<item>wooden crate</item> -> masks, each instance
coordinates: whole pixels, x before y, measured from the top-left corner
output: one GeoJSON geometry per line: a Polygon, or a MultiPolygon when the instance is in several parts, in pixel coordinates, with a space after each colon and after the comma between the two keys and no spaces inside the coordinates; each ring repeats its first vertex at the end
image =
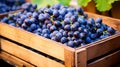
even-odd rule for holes
{"type": "MultiPolygon", "coordinates": [[[[120,54],[120,42],[119,44],[120,38],[120,33],[118,34],[113,35],[104,39],[94,42],[82,47],[74,48],[69,47],[62,44],[45,38],[34,34],[18,28],[8,25],[9,24],[0,23],[0,33],[1,55],[0,53],[1,58],[4,58],[18,65],[23,66],[23,65],[29,67],[31,64],[31,66],[46,67],[108,67],[113,66],[118,63],[120,62],[120,58],[119,60],[120,54]],[[12,59],[14,60],[11,60],[12,59]]],[[[93,17],[95,18],[99,17],[103,18],[103,22],[108,25],[119,31],[120,31],[120,20],[111,18],[98,15],[94,14],[88,13],[89,17],[93,17]]]]}

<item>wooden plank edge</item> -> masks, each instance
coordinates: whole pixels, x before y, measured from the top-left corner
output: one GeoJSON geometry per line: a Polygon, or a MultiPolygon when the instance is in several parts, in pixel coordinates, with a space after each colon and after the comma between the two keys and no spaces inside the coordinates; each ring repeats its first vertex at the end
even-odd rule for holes
{"type": "MultiPolygon", "coordinates": [[[[83,47],[76,48],[76,50],[78,53],[81,52],[81,49],[83,49],[86,48],[87,51],[87,54],[88,56],[87,56],[87,60],[91,59],[92,58],[98,57],[98,54],[96,56],[93,56],[91,57],[91,56],[89,57],[89,54],[91,54],[91,52],[89,52],[89,48],[93,48],[94,47],[100,46],[102,43],[105,43],[108,42],[109,40],[117,38],[118,39],[118,36],[120,38],[120,34],[115,34],[115,35],[109,37],[109,38],[102,39],[101,41],[95,42],[90,44],[83,47]],[[88,52],[89,52],[89,53],[88,52]]],[[[102,55],[110,51],[113,50],[115,48],[116,49],[117,46],[113,48],[108,48],[112,50],[109,50],[105,52],[102,52],[102,54],[99,54],[100,57],[102,55]]],[[[106,44],[105,46],[109,46],[109,44],[106,44]]],[[[103,46],[103,48],[105,48],[106,49],[106,47],[103,46]]],[[[93,52],[94,52],[94,51],[93,52]]]]}
{"type": "Polygon", "coordinates": [[[26,31],[22,29],[17,28],[4,23],[0,23],[0,32],[2,32],[1,35],[11,39],[12,40],[13,40],[20,43],[35,49],[46,53],[47,54],[51,55],[52,56],[60,59],[64,61],[64,48],[67,49],[65,48],[71,49],[73,49],[67,46],[60,46],[63,45],[63,44],[56,42],[46,38],[42,37],[38,35],[36,35],[30,32],[26,31]],[[10,29],[6,31],[2,29],[6,28],[8,29],[10,29]],[[28,35],[26,36],[21,36],[19,35],[28,35]],[[43,42],[46,44],[45,46],[43,43],[43,42]],[[59,54],[55,54],[58,52],[59,52],[59,54]],[[8,32],[9,31],[9,35],[7,34],[8,32]],[[11,31],[14,33],[10,33],[11,31]],[[15,32],[16,31],[18,32],[15,32]]]}
{"type": "Polygon", "coordinates": [[[20,59],[16,58],[16,57],[11,55],[6,52],[2,51],[0,55],[2,57],[0,58],[11,64],[19,67],[24,67],[22,66],[31,67],[35,67],[35,66],[28,63],[20,59]]]}
{"type": "Polygon", "coordinates": [[[88,63],[88,67],[99,67],[97,66],[104,67],[111,67],[109,66],[114,65],[119,62],[120,62],[120,58],[119,60],[120,54],[120,50],[118,51],[117,51],[113,53],[102,58],[89,64],[88,63]]]}
{"type": "Polygon", "coordinates": [[[75,56],[76,54],[75,59],[75,63],[76,67],[87,67],[87,52],[85,48],[83,48],[79,50],[76,50],[75,56]]]}
{"type": "Polygon", "coordinates": [[[70,49],[69,51],[69,49],[65,49],[64,51],[65,55],[64,53],[65,61],[65,67],[75,67],[75,51],[70,49]]]}
{"type": "Polygon", "coordinates": [[[85,47],[87,48],[97,45],[101,43],[103,43],[110,40],[114,39],[118,37],[120,37],[120,33],[116,34],[110,36],[97,41],[92,43],[88,44],[90,46],[85,47]]]}
{"type": "Polygon", "coordinates": [[[0,54],[1,52],[1,35],[0,37],[0,54]]]}
{"type": "MultiPolygon", "coordinates": [[[[82,48],[84,48],[88,49],[88,48],[96,46],[107,41],[114,39],[118,37],[120,37],[120,33],[113,35],[103,39],[97,41],[92,43],[88,44],[87,45],[76,48],[77,52],[80,52],[82,48]]],[[[109,44],[108,43],[108,45],[109,45],[109,44]]]]}
{"type": "Polygon", "coordinates": [[[6,40],[1,39],[3,40],[1,40],[2,50],[3,50],[17,57],[21,58],[21,59],[26,61],[27,62],[28,62],[37,66],[39,66],[44,67],[42,66],[51,67],[55,67],[59,66],[60,67],[64,67],[64,65],[59,62],[53,61],[55,60],[50,59],[47,57],[41,55],[29,50],[22,47],[18,46],[15,44],[6,40]],[[18,51],[20,52],[15,52],[18,51]]]}
{"type": "Polygon", "coordinates": [[[97,57],[105,54],[115,50],[119,48],[120,48],[120,46],[118,42],[119,42],[120,36],[120,35],[117,36],[112,38],[112,37],[105,40],[99,42],[90,46],[86,47],[88,56],[87,55],[87,60],[89,60],[97,57]],[[94,53],[91,53],[92,52],[94,53]]]}
{"type": "Polygon", "coordinates": [[[12,14],[23,11],[23,9],[20,9],[18,10],[7,12],[0,14],[0,18],[1,18],[8,15],[8,14],[12,14]]]}
{"type": "Polygon", "coordinates": [[[111,40],[117,37],[120,37],[120,33],[116,33],[118,34],[115,34],[105,38],[99,40],[91,43],[89,44],[84,45],[86,46],[82,46],[75,49],[78,51],[79,51],[79,49],[83,48],[87,48],[97,45],[101,43],[103,43],[109,40],[111,40]]]}

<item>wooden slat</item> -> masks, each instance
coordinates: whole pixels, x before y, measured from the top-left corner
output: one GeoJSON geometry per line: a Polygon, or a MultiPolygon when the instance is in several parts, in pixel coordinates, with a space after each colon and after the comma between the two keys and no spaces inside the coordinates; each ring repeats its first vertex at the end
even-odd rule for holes
{"type": "Polygon", "coordinates": [[[75,67],[75,51],[73,49],[73,51],[66,49],[65,50],[65,67],[75,67]]]}
{"type": "Polygon", "coordinates": [[[85,47],[77,48],[77,52],[80,52],[82,48],[86,48],[87,56],[87,60],[88,60],[98,57],[107,53],[116,49],[120,48],[120,43],[119,45],[120,38],[120,34],[117,34],[113,35],[109,37],[95,42],[87,45],[85,47]]]}
{"type": "Polygon", "coordinates": [[[0,14],[0,18],[4,18],[3,17],[8,15],[9,14],[18,13],[16,12],[24,11],[22,9],[20,10],[13,11],[2,13],[0,14]]]}
{"type": "Polygon", "coordinates": [[[85,11],[93,13],[97,13],[97,11],[95,5],[96,5],[94,1],[95,0],[91,0],[93,1],[90,1],[86,7],[82,7],[84,10],[85,11]]]}
{"type": "Polygon", "coordinates": [[[76,51],[76,61],[75,59],[76,63],[76,67],[87,67],[87,53],[85,48],[83,48],[78,51],[76,51]]]}
{"type": "Polygon", "coordinates": [[[0,29],[1,35],[15,41],[25,45],[33,48],[40,51],[52,56],[64,61],[64,49],[62,45],[61,47],[61,44],[57,42],[49,40],[49,39],[42,37],[26,31],[21,29],[16,28],[12,26],[2,23],[0,23],[0,29]]]}
{"type": "Polygon", "coordinates": [[[111,67],[115,65],[116,63],[120,62],[120,50],[116,52],[107,56],[100,59],[96,61],[89,64],[88,63],[88,67],[111,67]]]}
{"type": "Polygon", "coordinates": [[[100,42],[93,44],[91,44],[91,46],[86,47],[87,51],[87,60],[89,60],[97,57],[107,53],[116,49],[120,48],[120,42],[119,44],[120,39],[120,35],[115,35],[117,36],[112,36],[107,39],[103,39],[103,41],[101,40],[100,42]]]}
{"type": "Polygon", "coordinates": [[[1,52],[1,36],[0,38],[0,54],[1,52]]]}
{"type": "Polygon", "coordinates": [[[0,53],[1,60],[2,59],[8,62],[9,62],[9,63],[19,67],[24,67],[22,66],[31,67],[36,67],[24,61],[17,58],[16,57],[9,54],[3,51],[0,53]]]}
{"type": "Polygon", "coordinates": [[[95,18],[95,19],[99,17],[103,19],[103,23],[107,24],[107,25],[112,27],[117,30],[120,31],[120,20],[118,19],[116,19],[104,16],[91,13],[85,12],[87,13],[89,17],[95,18]]]}
{"type": "Polygon", "coordinates": [[[7,52],[16,56],[30,63],[40,67],[64,67],[64,65],[60,63],[48,58],[34,52],[26,49],[13,43],[3,39],[1,39],[2,50],[7,51],[7,52]]]}
{"type": "MultiPolygon", "coordinates": [[[[118,34],[115,35],[108,37],[110,38],[102,39],[102,40],[95,43],[90,44],[92,45],[85,46],[87,47],[77,49],[77,52],[76,50],[78,57],[76,60],[78,60],[77,63],[77,65],[80,67],[84,67],[82,66],[80,65],[86,65],[88,63],[84,63],[85,61],[88,62],[86,61],[97,57],[105,54],[109,52],[118,48],[120,48],[120,44],[119,43],[120,39],[120,35],[118,34]],[[84,57],[80,57],[84,55],[83,54],[81,54],[82,52],[87,54],[86,59],[85,56],[84,57]],[[86,48],[86,53],[84,50],[84,52],[80,50],[86,48]],[[83,64],[79,63],[81,62],[85,64],[83,64]]],[[[83,66],[85,67],[87,66],[83,66]]]]}
{"type": "Polygon", "coordinates": [[[120,62],[115,65],[112,67],[120,67],[120,62]]]}

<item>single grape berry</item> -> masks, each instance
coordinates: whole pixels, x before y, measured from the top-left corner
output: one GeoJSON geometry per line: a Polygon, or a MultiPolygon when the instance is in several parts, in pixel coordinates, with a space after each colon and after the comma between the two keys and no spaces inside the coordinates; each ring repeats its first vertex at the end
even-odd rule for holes
{"type": "Polygon", "coordinates": [[[8,23],[8,20],[10,20],[6,17],[5,17],[0,21],[3,22],[8,23]]]}
{"type": "Polygon", "coordinates": [[[58,17],[59,15],[59,14],[58,10],[53,10],[53,15],[54,17],[58,17]]]}
{"type": "Polygon", "coordinates": [[[44,34],[50,34],[50,30],[47,29],[43,29],[42,32],[44,34]]]}
{"type": "Polygon", "coordinates": [[[65,24],[70,24],[70,18],[65,18],[64,21],[65,24]]]}
{"type": "Polygon", "coordinates": [[[72,26],[71,24],[71,29],[72,31],[76,31],[78,28],[79,27],[75,24],[73,24],[72,26]]]}
{"type": "Polygon", "coordinates": [[[46,33],[46,34],[43,35],[44,37],[50,39],[50,35],[46,33]]]}
{"type": "Polygon", "coordinates": [[[44,16],[45,19],[50,19],[50,15],[47,13],[45,13],[44,16]]]}
{"type": "Polygon", "coordinates": [[[57,27],[61,26],[61,25],[60,21],[54,21],[55,26],[57,27]]]}
{"type": "Polygon", "coordinates": [[[23,23],[21,27],[24,29],[27,29],[28,26],[24,23],[23,23]]]}
{"type": "Polygon", "coordinates": [[[74,41],[69,41],[67,45],[71,47],[74,47],[75,45],[74,41]]]}
{"type": "Polygon", "coordinates": [[[38,17],[38,18],[42,23],[45,19],[45,18],[43,14],[40,14],[38,17]]]}
{"type": "Polygon", "coordinates": [[[80,7],[78,8],[77,9],[77,10],[80,15],[83,15],[84,13],[83,9],[80,7]]]}
{"type": "Polygon", "coordinates": [[[80,38],[84,38],[85,37],[85,33],[83,32],[82,31],[79,35],[80,38]]]}
{"type": "Polygon", "coordinates": [[[115,32],[115,31],[112,27],[108,27],[108,29],[107,29],[110,34],[114,34],[115,32]]]}
{"type": "Polygon", "coordinates": [[[75,36],[73,37],[79,37],[79,33],[81,33],[79,31],[75,31],[73,35],[75,36]]]}
{"type": "Polygon", "coordinates": [[[95,22],[93,18],[89,18],[87,24],[90,26],[94,26],[95,22]]]}
{"type": "Polygon", "coordinates": [[[55,35],[58,42],[59,41],[60,41],[63,35],[61,35],[63,34],[59,32],[55,35]]]}
{"type": "Polygon", "coordinates": [[[64,28],[65,30],[70,31],[71,30],[71,26],[69,25],[65,25],[64,28]]]}
{"type": "Polygon", "coordinates": [[[56,26],[52,25],[50,28],[50,31],[54,31],[57,30],[56,26]]]}
{"type": "Polygon", "coordinates": [[[31,24],[30,28],[33,30],[37,29],[37,28],[36,24],[31,24]]]}
{"type": "Polygon", "coordinates": [[[98,23],[100,23],[101,25],[102,21],[102,18],[97,18],[95,22],[98,23]]]}
{"type": "Polygon", "coordinates": [[[73,36],[73,31],[69,31],[71,32],[68,32],[68,36],[71,37],[73,36]]]}
{"type": "Polygon", "coordinates": [[[65,37],[69,36],[66,34],[68,34],[67,31],[65,31],[62,33],[64,37],[65,37]]]}
{"type": "Polygon", "coordinates": [[[65,43],[69,40],[65,37],[62,37],[61,40],[62,43],[65,43]]]}
{"type": "Polygon", "coordinates": [[[79,17],[77,21],[81,24],[84,25],[86,25],[87,22],[86,19],[79,17]]]}

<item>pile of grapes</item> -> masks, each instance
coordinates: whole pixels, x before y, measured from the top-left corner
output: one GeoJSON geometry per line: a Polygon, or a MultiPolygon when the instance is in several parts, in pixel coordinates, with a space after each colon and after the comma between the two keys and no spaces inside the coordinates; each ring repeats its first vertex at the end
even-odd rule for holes
{"type": "Polygon", "coordinates": [[[44,37],[55,41],[60,42],[66,45],[74,48],[85,45],[90,43],[107,37],[112,35],[116,33],[116,32],[113,28],[106,25],[102,23],[102,19],[101,18],[97,18],[95,21],[93,18],[88,18],[88,15],[84,13],[83,9],[79,7],[80,8],[76,8],[64,6],[60,4],[56,4],[52,6],[48,6],[43,8],[37,9],[37,5],[28,3],[25,3],[25,4],[21,6],[23,7],[24,11],[13,14],[9,14],[8,16],[1,19],[1,22],[3,22],[16,27],[26,30],[33,33],[44,37]]]}
{"type": "Polygon", "coordinates": [[[26,0],[0,0],[0,14],[3,13],[17,10],[21,9],[21,5],[26,2],[24,1],[26,0]]]}

